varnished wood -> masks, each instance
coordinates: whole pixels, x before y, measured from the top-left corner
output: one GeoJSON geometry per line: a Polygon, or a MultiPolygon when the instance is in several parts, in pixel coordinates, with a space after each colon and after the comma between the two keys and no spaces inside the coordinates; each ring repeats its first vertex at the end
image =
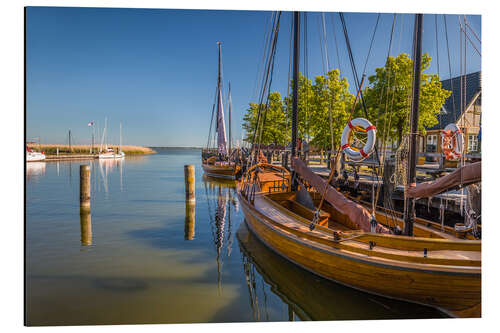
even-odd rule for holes
{"type": "MultiPolygon", "coordinates": [[[[481,242],[476,240],[461,240],[449,234],[421,224],[415,228],[415,237],[377,234],[352,229],[349,221],[328,204],[321,209],[330,216],[327,226],[318,226],[311,232],[308,227],[313,217],[293,208],[290,203],[294,200],[295,193],[285,191],[270,194],[264,191],[256,194],[253,202],[249,202],[241,192],[244,182],[238,185],[238,196],[250,230],[270,248],[292,262],[323,277],[369,292],[395,298],[433,306],[458,316],[465,315],[471,317],[480,316],[481,289],[481,242]],[[333,234],[334,230],[337,234],[337,240],[333,234]]],[[[401,218],[390,215],[391,223],[402,224],[401,218]]],[[[377,220],[384,221],[384,212],[377,212],[377,220]]]]}

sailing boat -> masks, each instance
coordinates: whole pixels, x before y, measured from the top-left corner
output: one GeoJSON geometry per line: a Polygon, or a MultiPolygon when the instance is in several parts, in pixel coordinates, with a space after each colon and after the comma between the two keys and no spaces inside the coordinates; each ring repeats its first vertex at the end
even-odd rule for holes
{"type": "MultiPolygon", "coordinates": [[[[206,149],[202,150],[202,168],[207,176],[218,178],[235,179],[241,168],[234,160],[232,154],[237,152],[236,150],[232,151],[231,146],[231,122],[229,122],[229,131],[230,135],[229,142],[229,150],[227,145],[222,97],[221,58],[221,42],[217,42],[218,48],[218,75],[216,95],[216,121],[217,149],[210,149],[209,146],[211,134],[211,127],[209,133],[209,138],[206,149]]],[[[230,118],[231,104],[229,104],[229,116],[230,118]]],[[[231,101],[230,96],[230,89],[229,92],[229,101],[231,101]]]]}
{"type": "MultiPolygon", "coordinates": [[[[39,152],[35,151],[32,149],[27,145],[26,146],[26,162],[41,161],[46,159],[46,154],[45,156],[44,152],[39,152]]],[[[40,141],[38,137],[38,143],[40,146],[40,141]]]]}
{"type": "Polygon", "coordinates": [[[120,159],[125,157],[125,153],[122,150],[122,125],[120,122],[120,145],[117,153],[112,147],[108,147],[107,143],[108,142],[104,143],[106,135],[107,122],[107,118],[105,118],[105,124],[101,141],[101,144],[98,157],[100,159],[120,159]],[[105,145],[104,150],[104,152],[102,148],[103,148],[103,144],[105,145]]]}
{"type": "MultiPolygon", "coordinates": [[[[436,227],[436,223],[406,216],[404,220],[390,211],[381,209],[375,211],[373,216],[361,205],[348,199],[325,180],[311,171],[302,160],[297,158],[298,64],[299,53],[300,12],[294,12],[293,88],[292,107],[292,172],[280,166],[260,162],[249,167],[237,186],[238,198],[245,216],[246,225],[265,245],[291,262],[320,276],[363,291],[396,299],[432,306],[452,316],[469,317],[479,317],[481,312],[481,240],[459,238],[452,230],[436,227]],[[400,235],[395,230],[405,226],[405,235],[400,235]]],[[[422,26],[422,14],[417,14],[415,22],[415,50],[414,73],[420,73],[422,26]]],[[[412,115],[418,111],[419,89],[413,96],[412,115]]],[[[420,87],[420,75],[414,74],[414,87],[420,87]]]]}

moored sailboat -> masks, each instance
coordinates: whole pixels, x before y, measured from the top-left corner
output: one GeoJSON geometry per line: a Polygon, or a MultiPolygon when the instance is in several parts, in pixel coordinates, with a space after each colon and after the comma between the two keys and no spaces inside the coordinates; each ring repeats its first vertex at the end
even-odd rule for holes
{"type": "MultiPolygon", "coordinates": [[[[230,129],[229,150],[227,145],[222,95],[222,83],[221,68],[222,64],[221,55],[221,43],[218,41],[218,75],[216,97],[216,102],[214,105],[216,112],[216,119],[215,130],[217,146],[214,150],[209,148],[211,137],[211,127],[209,133],[209,137],[206,149],[202,150],[202,168],[207,176],[218,178],[232,179],[236,179],[241,169],[240,165],[235,160],[234,156],[237,151],[231,149],[231,131],[230,129]]],[[[229,105],[229,112],[231,112],[231,105],[229,105]]],[[[211,116],[214,117],[214,109],[211,116]]],[[[231,121],[228,126],[231,129],[231,121]]]]}
{"type": "MultiPolygon", "coordinates": [[[[280,166],[257,162],[249,167],[238,186],[238,195],[249,229],[267,246],[288,260],[322,277],[371,293],[432,306],[454,316],[479,317],[481,312],[481,240],[462,239],[449,229],[437,229],[425,220],[415,219],[413,207],[407,208],[404,219],[386,210],[377,210],[371,213],[359,203],[350,200],[330,185],[333,169],[328,182],[315,174],[297,156],[298,69],[300,22],[300,13],[294,12],[294,26],[292,124],[292,172],[280,166]],[[400,227],[404,227],[404,235],[399,234],[400,227]]],[[[419,65],[421,49],[422,15],[418,14],[415,20],[415,62],[414,73],[420,73],[419,65]]],[[[413,119],[411,134],[418,123],[418,107],[419,91],[415,90],[413,95],[412,112],[413,119]]],[[[412,150],[409,155],[415,155],[408,165],[415,168],[416,151],[412,150]]],[[[415,177],[414,172],[409,175],[411,185],[415,177]]],[[[414,86],[419,86],[421,81],[414,79],[414,86]]]]}
{"type": "Polygon", "coordinates": [[[115,151],[112,147],[108,147],[107,143],[108,142],[104,143],[106,136],[107,119],[105,119],[105,125],[102,138],[101,145],[99,152],[98,158],[101,159],[120,159],[125,157],[125,153],[122,150],[122,126],[120,122],[120,145],[118,150],[116,153],[115,151]],[[103,142],[104,144],[104,150],[102,149],[103,147],[103,142]]]}

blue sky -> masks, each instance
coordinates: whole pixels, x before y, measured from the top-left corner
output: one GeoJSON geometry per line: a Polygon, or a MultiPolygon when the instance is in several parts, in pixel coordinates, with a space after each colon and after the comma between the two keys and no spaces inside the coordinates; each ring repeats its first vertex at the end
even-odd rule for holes
{"type": "MultiPolygon", "coordinates": [[[[159,146],[201,146],[206,144],[217,75],[217,41],[222,41],[224,84],[231,82],[233,108],[233,131],[235,139],[241,137],[241,120],[249,102],[256,102],[256,80],[262,58],[265,33],[270,21],[271,12],[259,11],[222,11],[143,9],[28,7],[27,12],[26,51],[27,80],[26,86],[27,107],[26,111],[27,139],[40,136],[43,143],[63,143],[67,141],[67,133],[71,128],[74,144],[90,144],[90,130],[87,123],[93,119],[102,129],[104,117],[108,117],[109,143],[119,143],[119,122],[123,123],[123,144],[159,146]]],[[[376,13],[344,13],[358,72],[362,71],[377,17],[376,13]]],[[[330,66],[337,68],[340,63],[341,72],[354,85],[338,14],[325,13],[330,66]],[[335,29],[341,59],[337,59],[333,33],[335,29]]],[[[287,87],[291,12],[283,12],[272,88],[285,94],[287,87]]],[[[387,54],[393,14],[381,14],[373,49],[367,65],[367,75],[373,75],[375,68],[383,66],[387,54]]],[[[320,45],[320,13],[308,13],[308,70],[310,78],[323,73],[320,45]]],[[[413,15],[398,14],[391,55],[411,51],[413,15]]],[[[458,76],[460,71],[458,15],[447,15],[451,58],[452,76],[458,76]]],[[[434,57],[428,73],[437,73],[436,57],[435,15],[424,15],[424,51],[434,57]]],[[[449,78],[448,63],[443,20],[443,15],[438,15],[438,29],[440,74],[443,79],[449,78]]],[[[481,58],[469,44],[467,55],[467,72],[481,71],[481,58]]],[[[481,16],[468,15],[467,20],[481,39],[481,16]]]]}

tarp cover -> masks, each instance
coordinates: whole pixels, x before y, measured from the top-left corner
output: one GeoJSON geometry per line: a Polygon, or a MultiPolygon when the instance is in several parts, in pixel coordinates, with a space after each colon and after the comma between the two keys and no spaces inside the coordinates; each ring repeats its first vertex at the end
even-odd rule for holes
{"type": "MultiPolygon", "coordinates": [[[[325,186],[327,186],[327,190],[325,194],[325,200],[327,201],[336,209],[341,213],[345,215],[360,229],[367,232],[371,231],[370,225],[371,215],[363,206],[350,200],[331,186],[327,184],[327,181],[318,175],[317,175],[307,167],[303,161],[297,158],[292,158],[292,168],[312,186],[320,193],[323,194],[325,190],[325,186]]],[[[382,225],[378,224],[376,228],[376,232],[381,233],[389,233],[389,230],[382,225]]]]}
{"type": "Polygon", "coordinates": [[[481,162],[478,162],[469,164],[462,167],[445,176],[441,177],[434,181],[421,183],[416,186],[409,187],[406,192],[406,196],[410,198],[419,198],[430,197],[441,193],[456,187],[461,184],[466,185],[482,181],[481,180],[481,162]]]}

